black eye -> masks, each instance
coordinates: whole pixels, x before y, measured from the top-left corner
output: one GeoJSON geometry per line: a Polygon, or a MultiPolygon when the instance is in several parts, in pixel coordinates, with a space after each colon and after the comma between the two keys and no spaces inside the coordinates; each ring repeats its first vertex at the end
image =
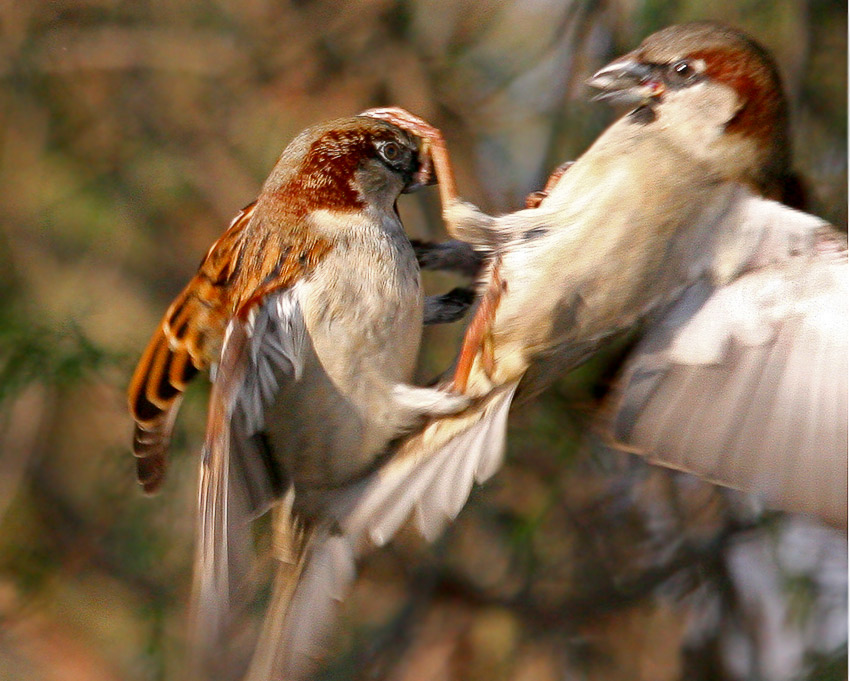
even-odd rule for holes
{"type": "Polygon", "coordinates": [[[689,60],[682,60],[673,64],[672,69],[679,77],[685,78],[689,77],[695,73],[695,69],[689,60]]]}
{"type": "Polygon", "coordinates": [[[398,161],[402,156],[402,150],[399,144],[389,141],[379,146],[378,151],[385,161],[392,163],[398,161]]]}

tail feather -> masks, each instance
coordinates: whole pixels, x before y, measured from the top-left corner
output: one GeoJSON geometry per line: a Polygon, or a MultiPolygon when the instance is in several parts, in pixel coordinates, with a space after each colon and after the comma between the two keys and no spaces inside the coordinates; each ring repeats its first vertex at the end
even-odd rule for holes
{"type": "Polygon", "coordinates": [[[267,681],[271,679],[298,681],[309,678],[321,658],[335,619],[339,601],[346,595],[355,576],[354,557],[345,538],[331,533],[327,526],[306,528],[295,521],[284,504],[284,512],[275,519],[277,565],[270,602],[245,681],[267,681]]]}

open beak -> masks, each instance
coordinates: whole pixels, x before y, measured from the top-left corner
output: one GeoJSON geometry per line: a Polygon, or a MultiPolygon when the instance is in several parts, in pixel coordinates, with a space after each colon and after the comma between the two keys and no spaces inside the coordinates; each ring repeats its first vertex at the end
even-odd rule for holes
{"type": "Polygon", "coordinates": [[[638,61],[633,57],[628,55],[609,64],[600,70],[587,81],[588,85],[602,91],[594,97],[594,101],[603,100],[618,104],[636,105],[645,104],[662,94],[665,89],[664,85],[655,75],[653,66],[638,61]]]}

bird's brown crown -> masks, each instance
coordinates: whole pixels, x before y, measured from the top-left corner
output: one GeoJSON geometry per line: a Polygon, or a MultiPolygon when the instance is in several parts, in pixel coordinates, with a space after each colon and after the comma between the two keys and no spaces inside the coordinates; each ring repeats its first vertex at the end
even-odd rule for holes
{"type": "Polygon", "coordinates": [[[768,51],[747,35],[736,29],[712,22],[695,22],[670,27],[657,32],[648,37],[634,53],[637,58],[648,64],[674,64],[684,69],[692,66],[699,71],[699,76],[730,87],[738,96],[740,108],[726,126],[726,132],[756,143],[762,152],[755,180],[759,189],[768,194],[775,194],[771,187],[783,181],[790,171],[790,146],[788,132],[788,108],[777,66],[768,51]]]}
{"type": "Polygon", "coordinates": [[[406,186],[419,168],[419,157],[416,144],[408,134],[385,122],[363,117],[339,120],[307,131],[290,146],[307,147],[296,172],[282,179],[273,193],[286,202],[293,216],[303,216],[314,210],[351,211],[364,209],[365,205],[362,192],[354,178],[358,171],[371,168],[377,173],[386,172],[398,174],[406,186]]]}
{"type": "Polygon", "coordinates": [[[669,27],[648,37],[637,51],[642,60],[654,63],[667,63],[679,60],[701,61],[705,64],[704,75],[716,82],[726,84],[739,94],[741,109],[727,127],[728,131],[760,138],[771,143],[778,133],[783,135],[787,126],[787,107],[778,70],[770,54],[760,45],[745,34],[730,27],[710,22],[699,22],[669,27]]]}

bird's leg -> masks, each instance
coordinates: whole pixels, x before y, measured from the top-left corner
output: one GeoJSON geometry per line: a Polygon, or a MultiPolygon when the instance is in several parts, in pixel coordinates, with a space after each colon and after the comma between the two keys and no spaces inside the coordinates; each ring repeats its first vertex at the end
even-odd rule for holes
{"type": "Polygon", "coordinates": [[[490,378],[495,364],[492,335],[492,325],[501,296],[506,288],[506,283],[500,276],[500,261],[497,255],[493,261],[489,279],[477,310],[466,332],[452,381],[451,389],[455,392],[463,394],[466,390],[470,373],[479,350],[481,354],[480,362],[485,374],[490,378]]]}
{"type": "Polygon", "coordinates": [[[558,166],[550,175],[543,189],[538,191],[533,192],[528,195],[525,200],[526,208],[537,208],[549,194],[563,175],[575,162],[569,161],[558,166]]]}
{"type": "Polygon", "coordinates": [[[427,242],[411,238],[411,242],[421,270],[449,271],[458,273],[473,279],[477,278],[485,262],[485,256],[475,250],[466,242],[454,239],[441,243],[427,242]]]}

